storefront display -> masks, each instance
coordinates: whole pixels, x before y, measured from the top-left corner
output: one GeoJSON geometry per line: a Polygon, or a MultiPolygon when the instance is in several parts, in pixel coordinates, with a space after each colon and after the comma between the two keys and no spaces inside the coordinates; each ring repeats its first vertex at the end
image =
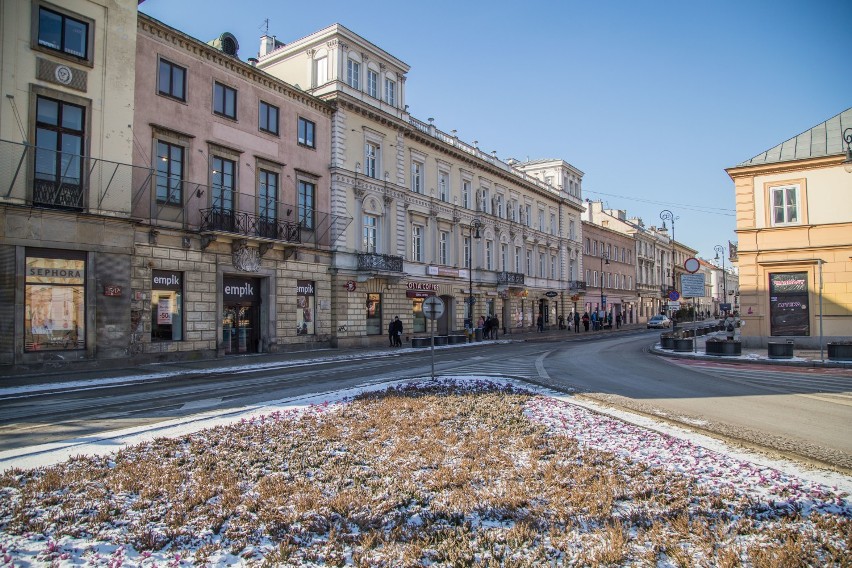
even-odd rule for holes
{"type": "Polygon", "coordinates": [[[771,336],[809,336],[809,305],[807,281],[808,277],[808,272],[789,272],[787,273],[773,273],[769,274],[770,316],[771,336]]]}
{"type": "Polygon", "coordinates": [[[366,301],[366,331],[367,335],[379,335],[383,334],[381,301],[381,294],[377,293],[368,293],[366,301]]]}
{"type": "Polygon", "coordinates": [[[156,270],[152,271],[151,318],[151,341],[178,341],[183,339],[183,291],[182,287],[183,273],[156,270]]]}
{"type": "Polygon", "coordinates": [[[227,277],[223,277],[223,287],[222,344],[225,354],[258,353],[259,328],[260,284],[258,279],[254,278],[227,277]]]}
{"type": "Polygon", "coordinates": [[[313,281],[307,281],[299,280],[297,283],[297,312],[296,316],[297,326],[297,335],[315,335],[315,287],[313,281]]]}
{"type": "Polygon", "coordinates": [[[57,251],[53,252],[33,253],[28,252],[26,264],[25,319],[24,323],[25,351],[62,350],[84,349],[85,345],[85,281],[86,265],[84,253],[78,253],[57,251]]]}

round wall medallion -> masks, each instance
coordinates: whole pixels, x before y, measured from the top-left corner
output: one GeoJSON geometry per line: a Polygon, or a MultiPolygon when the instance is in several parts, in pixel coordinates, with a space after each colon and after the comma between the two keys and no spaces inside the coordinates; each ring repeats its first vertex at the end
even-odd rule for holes
{"type": "Polygon", "coordinates": [[[58,65],[54,72],[55,79],[60,83],[66,85],[70,84],[73,79],[73,74],[72,70],[68,67],[64,65],[58,65]]]}

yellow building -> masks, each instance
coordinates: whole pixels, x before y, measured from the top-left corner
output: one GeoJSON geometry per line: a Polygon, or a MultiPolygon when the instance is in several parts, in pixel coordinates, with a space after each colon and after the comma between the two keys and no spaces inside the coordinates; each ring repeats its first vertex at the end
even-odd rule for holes
{"type": "Polygon", "coordinates": [[[799,347],[820,347],[821,341],[848,339],[852,334],[852,174],[844,168],[844,133],[852,138],[852,107],[822,123],[752,158],[726,170],[735,184],[737,219],[740,306],[745,324],[742,337],[745,346],[763,346],[772,337],[792,338],[799,347]]]}

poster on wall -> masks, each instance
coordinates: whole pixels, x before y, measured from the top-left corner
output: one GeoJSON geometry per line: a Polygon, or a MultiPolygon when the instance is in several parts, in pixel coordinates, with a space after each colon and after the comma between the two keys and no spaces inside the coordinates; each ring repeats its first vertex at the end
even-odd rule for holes
{"type": "Polygon", "coordinates": [[[172,324],[172,315],[171,298],[167,297],[159,297],[158,303],[157,324],[168,325],[172,324]]]}
{"type": "Polygon", "coordinates": [[[772,336],[809,336],[809,303],[807,282],[808,278],[808,272],[786,272],[784,273],[770,273],[769,278],[769,299],[770,331],[772,336]]]}
{"type": "Polygon", "coordinates": [[[297,335],[311,335],[315,334],[315,287],[313,281],[297,280],[297,335]]]}

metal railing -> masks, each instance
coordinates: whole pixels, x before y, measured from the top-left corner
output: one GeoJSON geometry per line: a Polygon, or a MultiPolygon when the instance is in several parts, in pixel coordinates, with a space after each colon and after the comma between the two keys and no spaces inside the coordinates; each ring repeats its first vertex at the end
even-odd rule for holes
{"type": "Polygon", "coordinates": [[[497,283],[499,284],[516,285],[523,286],[525,282],[524,278],[524,274],[504,271],[497,274],[497,283]]]}
{"type": "Polygon", "coordinates": [[[358,270],[374,271],[402,272],[404,262],[403,257],[399,256],[373,253],[359,253],[357,257],[357,264],[358,270]]]}
{"type": "Polygon", "coordinates": [[[585,281],[567,281],[566,283],[568,290],[587,290],[587,285],[585,281]]]}
{"type": "Polygon", "coordinates": [[[201,223],[200,230],[205,231],[233,233],[245,236],[285,241],[295,243],[301,243],[302,227],[300,222],[283,221],[269,217],[264,217],[242,211],[236,211],[218,208],[201,209],[201,223]]]}

